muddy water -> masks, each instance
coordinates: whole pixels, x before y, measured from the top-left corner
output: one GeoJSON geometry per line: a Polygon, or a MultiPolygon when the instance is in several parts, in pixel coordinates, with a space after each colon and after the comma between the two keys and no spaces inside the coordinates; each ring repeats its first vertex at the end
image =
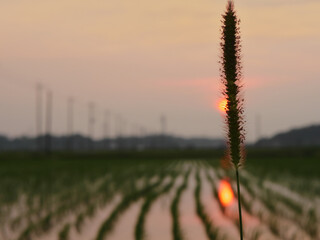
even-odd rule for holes
{"type": "MultiPolygon", "coordinates": [[[[215,206],[214,211],[218,206],[218,211],[212,212],[212,218],[213,224],[219,228],[226,237],[226,239],[234,239],[238,238],[239,234],[237,219],[238,217],[238,208],[237,201],[236,197],[232,202],[226,209],[224,213],[221,210],[218,204],[218,199],[213,197],[209,204],[207,203],[208,208],[215,206]]],[[[251,215],[242,208],[242,213],[244,228],[244,239],[251,239],[270,240],[277,239],[269,230],[265,224],[261,223],[260,219],[255,216],[251,215]]],[[[216,173],[212,168],[209,172],[215,183],[215,187],[217,188],[220,180],[216,173]]],[[[242,194],[247,194],[244,188],[242,194]]],[[[205,189],[206,184],[204,184],[205,189]]],[[[208,197],[204,199],[209,199],[208,197]]]]}
{"type": "MultiPolygon", "coordinates": [[[[272,220],[272,218],[276,219],[278,225],[280,230],[280,237],[287,239],[299,239],[309,240],[313,238],[305,231],[304,227],[299,224],[297,218],[303,218],[304,216],[295,215],[293,211],[287,207],[285,203],[277,202],[277,209],[275,212],[271,212],[267,209],[264,210],[266,215],[272,220]]],[[[284,186],[280,184],[269,181],[264,181],[263,187],[270,190],[276,194],[281,196],[285,196],[301,204],[304,202],[302,197],[297,193],[292,191],[284,186]]],[[[255,186],[255,192],[258,196],[262,195],[261,191],[263,191],[255,186]]],[[[255,179],[255,177],[251,175],[247,172],[245,172],[245,176],[249,178],[255,179]]],[[[258,198],[254,201],[262,205],[265,205],[258,198]]],[[[309,199],[305,199],[307,204],[309,199]]]]}
{"type": "Polygon", "coordinates": [[[142,199],[130,206],[130,208],[123,213],[120,217],[118,221],[116,222],[115,227],[113,230],[105,239],[116,240],[127,240],[134,239],[134,231],[138,216],[140,212],[141,207],[144,201],[142,199]]]}
{"type": "Polygon", "coordinates": [[[86,219],[80,232],[77,232],[75,228],[72,228],[70,232],[70,239],[73,240],[91,240],[95,239],[97,233],[101,225],[110,214],[114,208],[118,204],[122,197],[118,196],[112,201],[105,206],[98,210],[97,211],[95,215],[91,218],[86,219]]]}
{"type": "Polygon", "coordinates": [[[146,218],[145,228],[146,232],[146,239],[159,240],[168,240],[172,239],[172,235],[171,230],[172,220],[170,212],[170,206],[175,193],[177,188],[181,183],[183,179],[181,177],[176,180],[175,186],[170,190],[168,194],[162,195],[159,199],[155,201],[151,208],[151,209],[146,218]]]}
{"type": "MultiPolygon", "coordinates": [[[[155,240],[168,240],[172,239],[172,218],[170,210],[170,206],[175,195],[177,189],[182,183],[183,178],[181,175],[176,181],[174,187],[166,194],[158,198],[152,205],[146,216],[145,227],[146,239],[155,240]]],[[[198,217],[196,211],[196,205],[194,195],[194,191],[196,186],[195,171],[193,170],[188,179],[188,188],[182,193],[179,206],[180,220],[180,225],[184,236],[186,240],[203,240],[208,239],[203,223],[198,217]]],[[[210,183],[205,174],[205,168],[200,168],[200,175],[202,184],[201,193],[201,201],[204,206],[206,213],[210,218],[214,227],[219,228],[220,236],[224,236],[226,240],[239,238],[239,233],[234,216],[223,213],[220,208],[218,201],[213,195],[211,181],[210,183]]],[[[50,230],[47,234],[35,239],[38,240],[58,240],[58,235],[64,224],[69,222],[72,226],[70,230],[69,240],[95,240],[97,234],[101,225],[110,215],[121,199],[118,195],[114,200],[98,210],[94,216],[85,220],[81,233],[77,232],[74,226],[75,216],[68,216],[50,230]]],[[[144,199],[140,199],[139,201],[135,202],[121,214],[114,226],[114,229],[109,233],[105,239],[118,240],[133,240],[135,228],[137,221],[144,199]]],[[[247,236],[257,228],[262,225],[258,218],[254,217],[243,210],[243,218],[245,225],[245,232],[247,236]]],[[[268,240],[274,239],[265,225],[264,234],[257,239],[268,240]]],[[[210,176],[214,179],[217,188],[219,180],[214,169],[209,169],[210,176]]],[[[229,208],[229,212],[237,212],[237,202],[236,198],[229,208]]],[[[164,181],[162,185],[168,183],[170,177],[164,181]]],[[[189,164],[180,166],[188,168],[189,164]]]]}
{"type": "Polygon", "coordinates": [[[188,187],[184,193],[182,195],[179,207],[180,213],[180,224],[186,240],[193,240],[197,239],[201,240],[203,239],[207,239],[207,237],[201,221],[198,217],[196,213],[196,208],[194,194],[194,190],[196,185],[194,172],[190,175],[188,183],[188,187]]]}
{"type": "MultiPolygon", "coordinates": [[[[236,239],[239,234],[237,228],[232,220],[224,215],[220,208],[218,201],[213,195],[212,186],[205,175],[203,171],[201,175],[202,183],[202,192],[201,197],[203,204],[204,205],[208,215],[211,219],[214,226],[219,228],[221,230],[220,234],[224,235],[226,239],[236,239]]],[[[214,177],[213,178],[217,183],[217,179],[214,171],[213,170],[209,172],[209,174],[214,177]]],[[[233,211],[236,206],[236,202],[234,201],[230,207],[231,207],[233,211]]]]}

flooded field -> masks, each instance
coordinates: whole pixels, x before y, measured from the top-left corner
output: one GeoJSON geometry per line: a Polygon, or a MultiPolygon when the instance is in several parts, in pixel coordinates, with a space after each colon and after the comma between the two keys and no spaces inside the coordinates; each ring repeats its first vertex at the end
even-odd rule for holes
{"type": "MultiPolygon", "coordinates": [[[[227,171],[221,168],[219,159],[213,160],[198,159],[182,160],[73,160],[50,159],[46,160],[2,160],[0,174],[1,187],[0,198],[0,239],[5,240],[98,240],[109,239],[113,240],[148,239],[152,240],[181,239],[191,240],[212,239],[230,240],[239,238],[236,188],[232,170],[227,171]]],[[[243,215],[245,239],[264,239],[313,240],[320,239],[320,176],[314,173],[304,172],[302,168],[289,168],[276,167],[265,159],[240,170],[243,215]]],[[[293,161],[283,159],[289,163],[293,161]]]]}

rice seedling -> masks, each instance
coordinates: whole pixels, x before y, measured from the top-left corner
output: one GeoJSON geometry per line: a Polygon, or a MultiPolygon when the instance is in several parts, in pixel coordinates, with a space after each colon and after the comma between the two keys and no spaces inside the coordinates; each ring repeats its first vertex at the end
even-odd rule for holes
{"type": "Polygon", "coordinates": [[[309,233],[312,238],[317,239],[315,238],[319,237],[319,226],[317,217],[315,211],[315,209],[310,209],[308,213],[307,221],[305,223],[305,228],[308,233],[309,233]]]}
{"type": "MultiPolygon", "coordinates": [[[[1,214],[0,239],[7,240],[15,239],[20,240],[43,239],[54,233],[57,239],[61,238],[68,239],[68,233],[89,234],[86,227],[101,221],[98,211],[106,207],[115,196],[124,196],[120,201],[126,202],[120,207],[116,204],[104,221],[110,220],[105,237],[111,239],[118,237],[110,234],[114,227],[122,227],[117,220],[140,199],[144,199],[145,206],[141,208],[140,216],[137,220],[137,224],[140,234],[137,239],[141,239],[148,230],[147,222],[149,209],[158,204],[158,196],[169,196],[168,192],[162,192],[168,184],[167,180],[175,176],[180,176],[182,181],[175,190],[170,207],[172,227],[167,228],[173,239],[184,239],[183,231],[179,217],[184,215],[185,209],[178,209],[181,204],[188,206],[189,202],[181,197],[187,188],[191,174],[190,167],[206,173],[206,179],[198,172],[196,178],[196,188],[194,192],[197,208],[196,213],[199,217],[207,235],[212,239],[217,238],[222,239],[222,235],[227,229],[214,226],[201,198],[207,188],[203,185],[205,180],[210,183],[213,194],[217,198],[217,185],[220,178],[224,179],[226,175],[230,178],[233,189],[237,191],[236,178],[232,172],[225,172],[219,168],[219,159],[185,161],[183,160],[159,161],[149,160],[133,161],[115,161],[85,160],[38,162],[29,166],[28,161],[17,162],[13,165],[27,166],[22,169],[8,167],[6,171],[2,170],[13,163],[0,161],[0,181],[8,186],[0,185],[0,190],[12,188],[9,199],[1,193],[0,198],[0,210],[1,214]],[[164,179],[160,184],[145,191],[141,191],[157,183],[160,179],[164,179]],[[61,234],[68,224],[70,229],[61,234]],[[53,168],[57,177],[51,176],[53,168]],[[211,236],[214,231],[218,231],[217,235],[211,236]],[[124,200],[128,196],[131,200],[124,200]]],[[[306,190],[297,184],[292,188],[295,178],[294,173],[298,175],[300,181],[306,184],[312,179],[314,186],[306,186],[311,192],[316,190],[319,178],[313,173],[312,178],[304,175],[308,173],[290,165],[291,159],[283,158],[280,166],[285,162],[289,171],[281,176],[277,164],[278,159],[274,160],[269,158],[259,162],[253,158],[254,163],[248,162],[247,170],[241,171],[241,203],[246,217],[250,215],[260,221],[261,225],[254,229],[245,225],[246,239],[268,239],[272,236],[276,239],[319,239],[319,208],[317,204],[319,198],[313,192],[306,194],[306,190]],[[268,174],[261,174],[265,168],[268,174]]],[[[93,225],[99,230],[102,225],[93,225]]],[[[69,234],[70,240],[74,240],[73,235],[69,234]]],[[[218,205],[214,204],[217,211],[219,211],[218,205]]],[[[98,231],[93,233],[96,238],[98,231]]]]}
{"type": "MultiPolygon", "coordinates": [[[[20,236],[21,240],[29,237],[28,236],[38,235],[42,234],[46,232],[56,223],[66,215],[70,215],[72,211],[75,211],[85,202],[94,194],[93,192],[83,188],[84,187],[80,184],[81,185],[73,190],[78,189],[79,192],[75,192],[72,197],[66,198],[62,195],[62,197],[56,198],[55,205],[54,207],[48,207],[48,209],[43,216],[39,216],[30,221],[30,222],[22,232],[20,236]]],[[[31,212],[27,213],[28,214],[31,212]]]]}
{"type": "Polygon", "coordinates": [[[33,226],[31,225],[29,225],[21,234],[18,238],[18,240],[32,240],[31,233],[33,226]]]}
{"type": "Polygon", "coordinates": [[[222,50],[221,65],[221,76],[224,87],[223,93],[227,103],[225,111],[226,111],[226,121],[228,129],[228,146],[229,146],[227,159],[230,159],[230,164],[232,164],[236,170],[237,188],[238,199],[239,219],[240,239],[243,240],[243,231],[242,222],[240,189],[239,180],[239,167],[243,165],[244,160],[243,147],[244,136],[243,121],[243,108],[242,104],[243,100],[240,94],[241,66],[241,51],[240,36],[239,21],[234,9],[234,5],[233,1],[229,0],[227,4],[227,9],[223,17],[222,23],[223,23],[222,29],[221,46],[222,50]]]}
{"type": "Polygon", "coordinates": [[[48,213],[46,216],[36,223],[30,223],[22,232],[18,238],[18,240],[25,240],[32,239],[32,236],[35,235],[39,235],[51,229],[53,223],[52,222],[52,213],[48,213]]]}
{"type": "Polygon", "coordinates": [[[172,222],[172,229],[173,239],[176,240],[182,240],[183,238],[183,233],[181,229],[181,227],[179,223],[179,212],[178,208],[181,197],[183,192],[187,189],[188,179],[191,172],[191,170],[188,170],[185,175],[184,178],[183,182],[178,188],[176,192],[176,194],[172,202],[171,207],[171,213],[173,221],[172,222]]]}
{"type": "MultiPolygon", "coordinates": [[[[127,183],[126,179],[128,175],[132,174],[132,170],[130,171],[123,171],[123,172],[111,175],[111,177],[106,179],[99,185],[95,194],[91,196],[90,200],[84,203],[84,208],[77,216],[74,224],[76,229],[78,233],[80,233],[84,222],[86,218],[93,216],[97,208],[105,205],[113,199],[116,194],[124,188],[127,183]],[[111,182],[115,185],[111,185],[110,183],[111,182]]],[[[139,178],[135,180],[136,182],[139,178]]]]}
{"type": "MultiPolygon", "coordinates": [[[[220,199],[218,190],[217,185],[217,184],[209,173],[207,168],[206,174],[207,178],[212,188],[212,192],[215,199],[217,199],[217,202],[222,213],[228,216],[228,215],[226,212],[226,207],[222,202],[220,199]]],[[[231,218],[236,226],[237,227],[239,228],[239,223],[238,219],[231,218]]],[[[247,202],[244,202],[242,201],[242,205],[244,205],[245,209],[248,205],[247,202]]],[[[233,189],[231,184],[232,191],[235,192],[234,187],[233,189]]],[[[243,195],[241,195],[241,200],[244,200],[243,199],[243,195]]],[[[222,180],[220,179],[219,177],[219,181],[221,181],[222,180]]],[[[223,180],[222,181],[225,181],[227,180],[223,180]]]]}
{"type": "Polygon", "coordinates": [[[200,193],[201,195],[201,179],[199,173],[199,169],[196,174],[196,186],[194,194],[196,205],[196,211],[198,216],[201,220],[205,228],[205,229],[207,236],[210,240],[216,240],[218,237],[218,229],[215,228],[212,224],[212,222],[208,215],[206,214],[205,209],[202,203],[201,202],[200,193]]]}
{"type": "Polygon", "coordinates": [[[135,239],[137,240],[141,240],[145,239],[146,234],[145,233],[145,228],[144,228],[146,216],[155,200],[161,196],[161,195],[167,193],[174,185],[174,181],[175,183],[176,176],[174,176],[170,182],[161,189],[159,191],[155,190],[150,192],[146,195],[144,204],[142,206],[137,222],[135,229],[135,239]]]}
{"type": "Polygon", "coordinates": [[[71,225],[68,223],[66,224],[65,224],[63,228],[61,230],[58,237],[59,240],[68,240],[69,238],[69,234],[71,225]]]}
{"type": "MultiPolygon", "coordinates": [[[[245,209],[250,208],[252,200],[260,202],[264,209],[268,211],[263,214],[260,212],[255,212],[251,211],[252,214],[257,216],[261,221],[267,225],[272,233],[280,238],[284,239],[288,239],[288,234],[290,234],[290,230],[288,228],[289,225],[295,228],[296,234],[298,237],[304,236],[304,239],[308,239],[308,235],[312,237],[312,234],[307,230],[310,225],[306,225],[305,216],[297,214],[298,213],[291,209],[290,205],[284,205],[288,200],[287,198],[283,203],[281,198],[278,198],[277,194],[267,189],[263,189],[263,191],[258,191],[258,188],[256,188],[251,190],[252,193],[251,198],[242,198],[245,209]]],[[[249,184],[241,186],[246,190],[253,187],[247,181],[243,181],[249,184]]],[[[289,239],[295,239],[292,235],[289,239]]]]}
{"type": "Polygon", "coordinates": [[[11,223],[10,224],[10,229],[13,231],[17,230],[21,225],[22,223],[22,216],[18,216],[17,218],[13,219],[11,223]]]}
{"type": "Polygon", "coordinates": [[[133,203],[153,189],[159,186],[163,180],[163,178],[162,178],[155,183],[150,185],[148,185],[140,190],[134,191],[126,196],[123,197],[123,199],[116,207],[112,212],[108,218],[103,222],[99,230],[95,239],[98,240],[104,240],[109,232],[112,230],[117,220],[121,214],[123,212],[133,203]]]}
{"type": "Polygon", "coordinates": [[[275,234],[277,236],[281,237],[280,227],[279,226],[279,222],[277,218],[276,217],[272,217],[271,219],[270,217],[269,228],[273,234],[275,234]]]}
{"type": "Polygon", "coordinates": [[[84,214],[83,212],[79,214],[76,219],[75,223],[75,227],[78,233],[80,233],[82,228],[85,217],[84,218],[84,214]]]}
{"type": "Polygon", "coordinates": [[[262,235],[262,231],[259,229],[255,229],[251,234],[250,238],[248,239],[254,240],[258,240],[262,235]]]}

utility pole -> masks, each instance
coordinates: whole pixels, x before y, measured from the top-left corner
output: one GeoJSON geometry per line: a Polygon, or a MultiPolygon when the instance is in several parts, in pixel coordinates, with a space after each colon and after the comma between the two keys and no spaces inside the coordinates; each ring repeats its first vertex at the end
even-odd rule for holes
{"type": "Polygon", "coordinates": [[[123,120],[121,115],[119,114],[118,114],[115,119],[116,132],[117,148],[120,149],[121,149],[123,144],[122,145],[123,129],[123,120]]]}
{"type": "Polygon", "coordinates": [[[114,137],[118,138],[122,135],[121,130],[121,125],[120,127],[121,123],[121,115],[117,114],[115,117],[115,134],[116,136],[114,137]]]}
{"type": "Polygon", "coordinates": [[[42,133],[42,95],[43,87],[41,83],[37,83],[36,88],[36,145],[37,145],[36,147],[38,151],[41,151],[42,145],[42,141],[41,137],[42,133]]]}
{"type": "Polygon", "coordinates": [[[161,136],[161,140],[160,147],[163,147],[164,149],[165,145],[165,138],[167,123],[166,117],[164,114],[160,116],[160,120],[161,136]]]}
{"type": "Polygon", "coordinates": [[[88,148],[92,150],[93,149],[94,141],[94,133],[95,115],[95,104],[92,102],[90,102],[88,106],[88,148]]]}
{"type": "Polygon", "coordinates": [[[46,97],[46,104],[47,102],[46,109],[46,127],[45,146],[45,152],[49,155],[51,152],[52,148],[51,137],[52,119],[52,109],[53,99],[53,95],[51,90],[47,90],[46,97]]]}
{"type": "Polygon", "coordinates": [[[127,136],[128,138],[127,133],[127,122],[125,118],[123,116],[121,119],[121,125],[120,123],[121,129],[121,136],[122,134],[121,141],[121,147],[125,149],[127,148],[127,140],[128,140],[127,136]]]}
{"type": "Polygon", "coordinates": [[[127,123],[126,119],[122,117],[121,126],[121,131],[124,138],[126,135],[128,135],[127,132],[127,123]]]}
{"type": "Polygon", "coordinates": [[[129,137],[130,143],[130,147],[133,149],[138,149],[139,147],[139,126],[137,124],[133,123],[131,126],[131,132],[128,137],[129,137]]]}
{"type": "Polygon", "coordinates": [[[74,144],[73,141],[73,126],[74,116],[73,118],[74,99],[71,97],[69,97],[67,103],[67,150],[73,151],[74,144]]]}
{"type": "Polygon", "coordinates": [[[167,123],[166,117],[165,115],[161,115],[160,118],[160,124],[161,134],[163,137],[166,133],[167,123]]]}
{"type": "Polygon", "coordinates": [[[144,138],[146,135],[146,129],[144,127],[140,126],[139,129],[139,134],[141,138],[144,138]]]}
{"type": "Polygon", "coordinates": [[[110,126],[109,128],[110,122],[110,112],[107,110],[106,110],[104,115],[103,132],[103,136],[105,143],[105,147],[107,150],[108,146],[108,137],[110,140],[110,126]]]}
{"type": "Polygon", "coordinates": [[[256,116],[255,122],[256,132],[256,141],[258,141],[261,137],[261,117],[258,113],[256,116]]]}
{"type": "Polygon", "coordinates": [[[140,126],[139,128],[139,132],[140,140],[141,148],[144,149],[146,148],[146,135],[147,137],[146,133],[146,129],[144,127],[140,126]]]}

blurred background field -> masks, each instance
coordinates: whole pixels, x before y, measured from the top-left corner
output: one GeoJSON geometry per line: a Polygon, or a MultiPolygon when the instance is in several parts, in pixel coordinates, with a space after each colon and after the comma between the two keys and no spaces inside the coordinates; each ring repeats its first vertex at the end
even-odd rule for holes
{"type": "MultiPolygon", "coordinates": [[[[224,170],[221,166],[222,150],[204,150],[166,151],[157,151],[109,153],[105,152],[81,154],[71,153],[56,153],[48,156],[37,153],[0,153],[0,180],[1,240],[52,239],[162,239],[235,239],[238,234],[235,198],[226,207],[218,196],[222,179],[229,182],[234,193],[235,186],[232,172],[224,170]]],[[[241,172],[242,197],[244,216],[245,239],[319,239],[320,213],[320,175],[319,149],[315,148],[280,150],[249,149],[247,165],[241,172]]]]}

